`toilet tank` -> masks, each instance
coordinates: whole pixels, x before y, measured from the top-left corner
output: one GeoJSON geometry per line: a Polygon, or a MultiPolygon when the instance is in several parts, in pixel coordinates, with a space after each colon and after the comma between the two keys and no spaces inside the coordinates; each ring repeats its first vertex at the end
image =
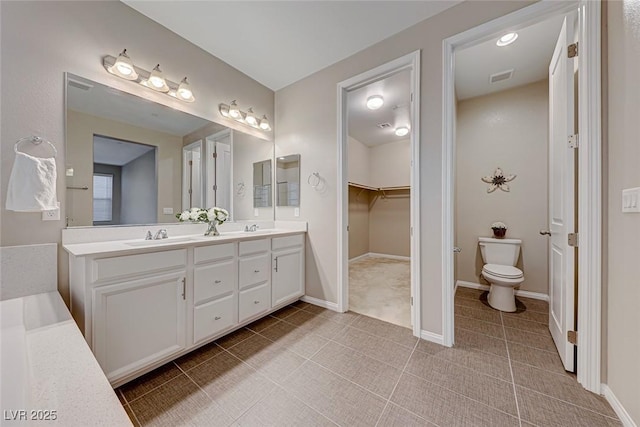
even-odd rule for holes
{"type": "Polygon", "coordinates": [[[519,256],[521,243],[522,243],[520,239],[500,239],[485,237],[479,237],[479,243],[483,260],[485,264],[493,264],[515,266],[519,256]]]}

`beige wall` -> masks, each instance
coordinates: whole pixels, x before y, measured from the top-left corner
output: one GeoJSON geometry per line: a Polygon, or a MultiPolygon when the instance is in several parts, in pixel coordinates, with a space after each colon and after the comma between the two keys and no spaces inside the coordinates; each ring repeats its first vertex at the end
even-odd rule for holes
{"type": "MultiPolygon", "coordinates": [[[[306,184],[302,186],[300,218],[309,222],[306,274],[307,295],[332,302],[337,302],[337,283],[338,277],[336,248],[338,244],[337,211],[337,83],[416,50],[421,49],[421,100],[420,133],[421,149],[420,159],[421,187],[421,245],[422,329],[439,335],[442,329],[441,285],[442,281],[441,200],[442,82],[442,40],[450,36],[526,6],[529,2],[506,2],[474,1],[460,4],[434,17],[417,24],[350,57],[276,92],[276,139],[277,151],[302,153],[302,175],[304,180],[312,171],[318,171],[327,180],[326,191],[318,192],[306,184]]],[[[278,210],[277,219],[293,218],[290,213],[278,210]]]]}
{"type": "Polygon", "coordinates": [[[411,173],[411,147],[409,139],[404,139],[375,146],[371,148],[370,163],[370,173],[372,186],[377,187],[389,187],[410,186],[411,181],[410,177],[411,173]]]}
{"type": "Polygon", "coordinates": [[[348,138],[348,181],[359,184],[373,187],[371,176],[371,149],[360,141],[350,136],[348,138]]]}
{"type": "Polygon", "coordinates": [[[156,212],[157,222],[165,223],[178,221],[174,215],[163,215],[162,207],[172,207],[175,213],[181,211],[181,172],[182,138],[178,136],[139,127],[128,124],[94,116],[71,110],[67,110],[67,147],[66,166],[74,168],[74,176],[67,179],[68,186],[88,186],[90,191],[71,191],[67,193],[66,208],[70,226],[84,226],[93,224],[92,206],[93,140],[94,135],[106,136],[118,139],[150,145],[158,147],[157,154],[158,199],[156,212]]]}
{"type": "Polygon", "coordinates": [[[519,289],[548,294],[548,240],[539,234],[539,230],[548,228],[548,81],[546,80],[504,91],[457,102],[456,154],[456,244],[463,251],[456,256],[456,280],[487,284],[481,276],[482,260],[477,240],[479,236],[492,236],[490,225],[496,221],[502,221],[508,226],[507,237],[522,239],[521,253],[518,265],[523,271],[525,279],[519,289]],[[501,167],[504,173],[518,175],[510,184],[510,192],[504,192],[498,189],[492,193],[487,193],[488,184],[481,181],[481,177],[493,174],[497,167],[501,167]]]}
{"type": "Polygon", "coordinates": [[[370,243],[369,252],[376,253],[407,257],[411,256],[410,227],[410,201],[409,190],[398,190],[387,192],[387,198],[378,197],[370,211],[369,222],[369,239],[370,243]]]}
{"type": "Polygon", "coordinates": [[[369,191],[349,186],[349,208],[348,212],[349,218],[349,259],[351,259],[366,254],[370,252],[369,208],[370,196],[369,191]]]}
{"type": "MultiPolygon", "coordinates": [[[[115,1],[93,2],[4,2],[0,3],[1,13],[1,62],[2,108],[0,197],[2,201],[0,245],[4,246],[56,242],[60,242],[64,221],[41,222],[41,215],[9,212],[4,210],[7,185],[13,159],[13,143],[19,138],[35,133],[52,141],[58,149],[58,197],[62,206],[61,218],[65,217],[64,81],[63,75],[65,71],[111,86],[210,120],[224,122],[228,127],[242,128],[242,132],[252,132],[249,128],[221,118],[217,110],[219,103],[237,99],[240,105],[251,105],[262,114],[273,117],[274,105],[274,92],[120,2],[115,1]],[[195,94],[195,103],[187,104],[108,74],[102,66],[102,56],[116,55],[126,46],[136,64],[148,69],[159,62],[170,80],[177,81],[187,75],[195,94]]],[[[59,288],[63,297],[68,301],[67,257],[61,248],[59,254],[59,288]]],[[[254,132],[264,136],[264,132],[254,132]]]]}
{"type": "Polygon", "coordinates": [[[640,214],[621,213],[623,188],[640,187],[640,121],[638,115],[640,104],[639,78],[640,74],[640,2],[633,0],[607,2],[608,12],[608,130],[608,200],[604,198],[603,203],[608,204],[608,226],[603,231],[608,234],[608,286],[607,383],[615,395],[636,423],[640,424],[640,324],[640,214]]]}

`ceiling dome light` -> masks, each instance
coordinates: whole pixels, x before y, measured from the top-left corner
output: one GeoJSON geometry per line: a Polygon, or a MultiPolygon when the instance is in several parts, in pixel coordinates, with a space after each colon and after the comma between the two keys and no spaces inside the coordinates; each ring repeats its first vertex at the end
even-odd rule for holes
{"type": "Polygon", "coordinates": [[[241,114],[238,106],[235,100],[231,102],[229,109],[229,116],[230,116],[235,119],[237,119],[241,118],[241,114]]]}
{"type": "Polygon", "coordinates": [[[271,127],[266,115],[263,115],[263,117],[260,121],[259,128],[266,131],[271,131],[271,127]]]}
{"type": "Polygon", "coordinates": [[[126,53],[126,49],[125,48],[118,57],[115,62],[113,66],[108,68],[108,71],[115,75],[128,80],[138,80],[138,75],[130,58],[126,53]]]}
{"type": "Polygon", "coordinates": [[[367,108],[371,109],[372,110],[376,110],[380,108],[384,104],[384,100],[382,96],[380,95],[375,95],[368,97],[366,102],[367,108]]]}
{"type": "Polygon", "coordinates": [[[159,67],[158,63],[151,73],[148,79],[148,86],[153,89],[160,92],[168,92],[169,88],[163,76],[162,72],[159,67]]]}
{"type": "Polygon", "coordinates": [[[409,132],[409,128],[404,126],[403,126],[395,129],[395,135],[400,136],[404,136],[408,134],[409,132]]]}
{"type": "Polygon", "coordinates": [[[180,99],[187,102],[193,102],[195,99],[191,90],[190,87],[189,83],[187,81],[187,77],[185,77],[180,83],[176,92],[176,96],[180,99]]]}
{"type": "Polygon", "coordinates": [[[250,125],[256,127],[258,126],[258,121],[252,109],[253,108],[249,108],[246,114],[245,121],[250,125]]]}
{"type": "Polygon", "coordinates": [[[497,46],[503,47],[508,45],[514,42],[518,38],[518,34],[515,32],[511,32],[506,34],[499,38],[497,42],[497,46]]]}

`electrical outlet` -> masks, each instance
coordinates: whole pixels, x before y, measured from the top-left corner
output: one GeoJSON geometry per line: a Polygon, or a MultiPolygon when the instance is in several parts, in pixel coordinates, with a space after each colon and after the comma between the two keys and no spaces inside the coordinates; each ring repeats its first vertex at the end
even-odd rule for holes
{"type": "Polygon", "coordinates": [[[636,213],[640,212],[640,187],[624,189],[622,195],[622,213],[636,213]]]}
{"type": "Polygon", "coordinates": [[[259,216],[259,211],[258,209],[254,209],[254,216],[257,217],[259,216]]]}
{"type": "Polygon", "coordinates": [[[163,208],[163,214],[168,215],[172,215],[174,212],[173,208],[169,207],[169,208],[164,207],[166,208],[163,208]]]}
{"type": "Polygon", "coordinates": [[[294,217],[299,217],[300,215],[300,210],[297,206],[295,209],[294,207],[294,217]]]}
{"type": "Polygon", "coordinates": [[[55,221],[60,220],[60,208],[56,208],[56,209],[42,211],[42,221],[55,221]]]}

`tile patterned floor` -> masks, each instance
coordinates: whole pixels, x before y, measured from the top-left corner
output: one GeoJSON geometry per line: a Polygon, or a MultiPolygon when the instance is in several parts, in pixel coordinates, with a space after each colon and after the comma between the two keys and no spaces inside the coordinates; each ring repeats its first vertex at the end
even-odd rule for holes
{"type": "Polygon", "coordinates": [[[116,390],[134,425],[273,426],[621,426],[605,399],[582,389],[573,376],[564,371],[545,325],[547,313],[546,303],[520,298],[527,310],[514,314],[500,313],[486,306],[480,291],[459,288],[456,294],[456,347],[447,348],[412,337],[411,330],[353,313],[340,314],[298,302],[125,385],[116,390]]]}

